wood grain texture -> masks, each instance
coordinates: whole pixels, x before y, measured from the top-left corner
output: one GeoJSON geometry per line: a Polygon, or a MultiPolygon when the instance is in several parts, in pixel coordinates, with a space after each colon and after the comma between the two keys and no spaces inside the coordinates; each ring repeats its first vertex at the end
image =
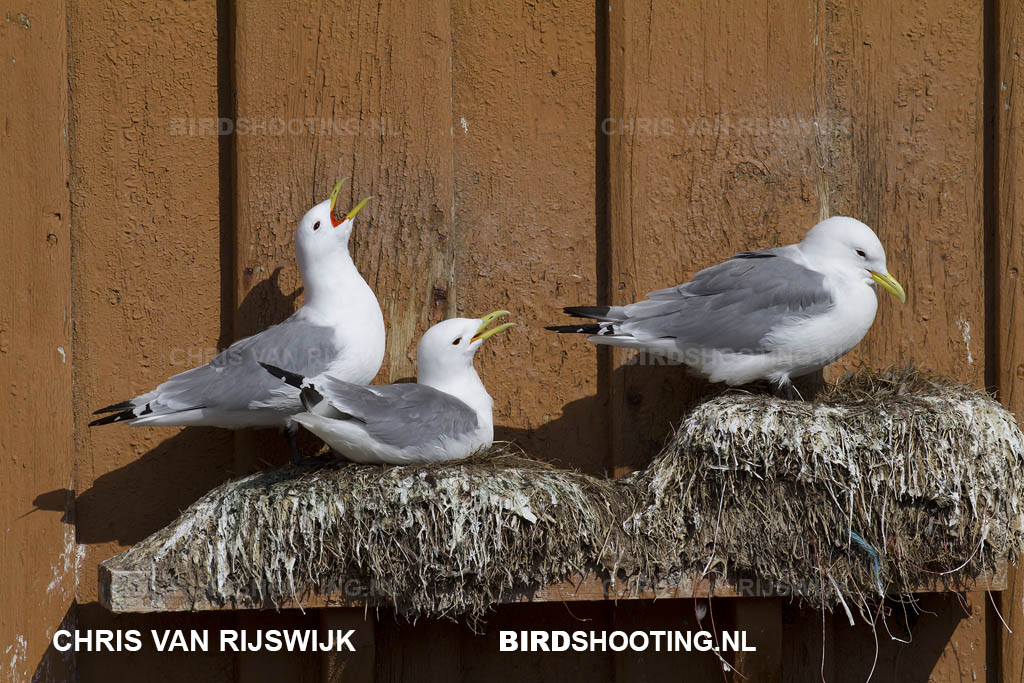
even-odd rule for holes
{"type": "MultiPolygon", "coordinates": [[[[27,586],[0,614],[0,667],[17,653],[19,672],[60,679],[67,664],[43,646],[77,592],[80,628],[313,628],[360,622],[362,611],[110,616],[95,602],[96,563],[170,521],[178,511],[228,475],[286,458],[284,442],[271,433],[240,436],[213,430],[85,428],[91,410],[150,388],[171,374],[208,359],[216,348],[281,320],[302,302],[291,243],[297,221],[342,176],[352,177],[341,203],[376,196],[358,219],[351,243],[357,264],[380,298],[388,330],[387,360],[378,382],[413,376],[415,343],[429,323],[509,307],[520,327],[486,345],[477,364],[495,399],[498,438],[514,438],[536,456],[589,471],[623,473],[646,464],[687,407],[710,390],[680,369],[630,364],[630,356],[541,331],[566,304],[631,301],[745,248],[793,242],[825,214],[854,214],[876,228],[910,297],[905,307],[883,296],[876,324],[860,346],[829,372],[914,358],[930,368],[980,387],[989,366],[1006,405],[1020,413],[1024,370],[1017,329],[1024,261],[1017,208],[1020,117],[1014,95],[1020,64],[1020,2],[997,1],[998,33],[997,174],[983,173],[984,2],[782,2],[610,3],[541,3],[485,5],[474,0],[380,3],[326,0],[300,11],[283,3],[198,2],[155,6],[132,1],[72,3],[55,11],[30,2],[0,15],[4,128],[0,130],[6,185],[7,253],[23,254],[3,275],[7,293],[0,314],[0,377],[9,388],[3,458],[0,511],[12,530],[0,539],[0,574],[27,586]],[[987,264],[983,218],[994,198],[999,215],[987,264]],[[982,271],[998,290],[987,321],[982,271]],[[216,136],[218,114],[231,116],[232,137],[216,136]],[[78,532],[58,516],[74,506],[78,532]]],[[[545,588],[533,604],[500,606],[480,636],[461,623],[368,621],[361,631],[366,647],[358,657],[81,655],[77,664],[83,681],[114,680],[158,667],[162,680],[401,680],[722,678],[716,659],[681,656],[498,654],[498,628],[675,629],[692,624],[692,600],[612,601],[599,581],[545,588]]],[[[877,634],[834,615],[765,602],[716,602],[722,622],[753,625],[772,638],[771,656],[737,662],[791,680],[818,680],[824,639],[826,680],[864,680],[877,634]]],[[[926,596],[908,646],[881,635],[876,680],[982,680],[992,616],[985,593],[973,592],[962,607],[955,596],[926,596]]],[[[1002,635],[1000,663],[1006,680],[1024,682],[1022,576],[1014,573],[1001,606],[1015,633],[1002,635]]]]}
{"type": "MultiPolygon", "coordinates": [[[[241,3],[235,7],[232,61],[236,91],[235,183],[236,337],[247,336],[287,317],[302,301],[295,294],[300,284],[293,251],[294,230],[305,211],[327,197],[337,179],[350,177],[338,200],[340,206],[352,206],[366,195],[375,199],[357,216],[349,247],[358,268],[376,294],[383,310],[387,334],[385,364],[377,380],[384,382],[415,376],[414,352],[420,335],[429,325],[450,316],[455,311],[452,207],[451,32],[448,2],[370,4],[326,1],[301,13],[285,2],[241,3]]],[[[239,435],[235,469],[259,468],[287,457],[282,439],[250,432],[239,435]]],[[[361,656],[350,661],[321,661],[320,678],[344,675],[344,680],[364,679],[373,672],[372,659],[361,656]]],[[[262,665],[272,655],[248,654],[238,658],[250,680],[282,680],[271,668],[262,665]]]]}
{"type": "Polygon", "coordinates": [[[885,622],[888,628],[879,621],[875,629],[860,621],[851,627],[842,613],[834,614],[822,624],[821,612],[805,606],[783,605],[783,680],[795,683],[824,680],[830,683],[852,683],[866,681],[873,668],[872,680],[911,683],[994,681],[986,671],[986,648],[984,634],[988,598],[982,593],[957,594],[948,593],[919,596],[916,604],[922,611],[917,613],[909,604],[905,615],[896,603],[886,605],[891,610],[885,622]]]}
{"type": "Polygon", "coordinates": [[[321,633],[330,630],[338,630],[344,633],[354,629],[350,641],[356,651],[335,651],[321,653],[320,660],[321,683],[374,683],[376,675],[376,638],[375,615],[367,608],[330,608],[319,610],[321,633]]]}
{"type": "MultiPolygon", "coordinates": [[[[298,650],[289,652],[284,650],[277,652],[262,650],[235,653],[233,671],[235,680],[250,683],[270,682],[319,683],[322,679],[321,664],[325,661],[316,653],[298,650]]],[[[297,632],[314,632],[320,628],[320,617],[315,611],[302,612],[298,610],[276,611],[241,611],[234,613],[235,629],[246,632],[251,637],[262,637],[270,629],[291,630],[297,632]]]]}
{"type": "Polygon", "coordinates": [[[459,314],[474,318],[496,309],[509,309],[518,327],[486,344],[477,355],[476,365],[495,402],[496,439],[516,441],[534,456],[598,474],[609,466],[604,397],[597,395],[598,374],[595,350],[584,339],[547,333],[542,327],[562,318],[561,306],[598,300],[598,250],[596,242],[595,49],[594,8],[586,3],[486,3],[473,0],[452,2],[455,201],[454,217],[458,244],[455,254],[459,314]]]}
{"type": "MultiPolygon", "coordinates": [[[[993,157],[987,182],[995,184],[987,198],[996,200],[993,258],[985,265],[995,269],[991,282],[995,285],[994,319],[988,329],[998,336],[995,359],[989,361],[998,388],[1000,401],[1019,417],[1024,415],[1024,340],[1021,336],[1021,325],[1024,320],[1024,289],[1021,275],[1024,270],[1024,215],[1016,213],[1018,200],[1024,212],[1024,138],[1021,133],[1024,122],[1024,100],[1017,87],[1024,88],[1024,8],[1021,3],[1009,1],[996,3],[994,17],[998,38],[997,49],[993,51],[997,69],[990,96],[994,96],[993,157]]],[[[995,629],[1000,642],[1000,679],[1007,683],[1024,683],[1024,572],[1019,565],[1008,574],[1008,588],[1002,594],[998,606],[1011,632],[997,622],[995,629]]]]}
{"type": "MultiPolygon", "coordinates": [[[[875,367],[912,360],[925,367],[974,386],[984,386],[986,355],[984,186],[984,14],[982,2],[939,1],[913,6],[880,2],[827,4],[824,12],[825,98],[829,119],[850,122],[850,135],[835,135],[829,141],[827,206],[832,213],[855,215],[874,227],[887,250],[889,269],[904,284],[909,296],[904,306],[883,295],[873,329],[852,353],[829,369],[833,374],[862,363],[875,367]]],[[[971,676],[984,676],[985,594],[973,594],[970,599],[973,617],[958,623],[948,651],[928,668],[921,662],[914,671],[929,671],[934,680],[974,680],[971,676]]],[[[945,647],[946,632],[926,631],[932,635],[915,638],[916,652],[945,647]]]]}
{"type": "MultiPolygon", "coordinates": [[[[86,427],[93,410],[151,389],[170,375],[209,359],[223,339],[221,300],[221,246],[219,199],[218,138],[214,134],[218,109],[217,76],[217,9],[214,0],[153,6],[139,1],[70,3],[69,86],[71,90],[71,162],[75,400],[75,493],[77,537],[86,550],[78,573],[79,628],[102,628],[116,622],[95,603],[97,563],[167,524],[185,507],[230,475],[231,434],[214,430],[112,426],[93,429],[86,427]]],[[[117,679],[133,670],[157,668],[157,658],[144,652],[129,658],[79,653],[81,680],[117,679]]],[[[194,663],[183,658],[159,659],[164,680],[187,676],[194,663]]],[[[219,667],[208,667],[207,681],[231,675],[219,667]]],[[[141,622],[158,628],[174,619],[154,617],[141,622]]],[[[176,621],[203,626],[204,618],[176,621]]]]}
{"type": "MultiPolygon", "coordinates": [[[[229,434],[220,431],[170,428],[86,427],[92,410],[151,389],[168,376],[210,358],[220,339],[219,243],[217,137],[186,134],[179,121],[216,116],[216,16],[213,2],[152,8],[113,2],[72,5],[71,14],[72,139],[75,267],[74,272],[78,536],[88,547],[82,576],[94,576],[97,562],[170,522],[178,512],[227,474],[229,434]],[[164,55],[177,51],[184,62],[171,65],[164,55]]],[[[84,581],[78,599],[95,600],[95,583],[84,581]]]]}
{"type": "Polygon", "coordinates": [[[862,362],[876,367],[911,359],[928,368],[967,383],[982,387],[985,363],[983,181],[983,70],[984,58],[982,1],[943,0],[914,6],[881,2],[827,4],[822,42],[826,60],[825,91],[829,119],[848,122],[849,134],[830,137],[825,167],[831,180],[826,203],[832,213],[855,215],[874,227],[886,248],[890,271],[904,284],[909,298],[903,307],[886,295],[881,301],[874,326],[854,352],[831,369],[833,373],[862,362]]]}
{"type": "Polygon", "coordinates": [[[0,184],[5,188],[0,203],[0,247],[6,256],[0,275],[0,382],[3,389],[4,418],[0,427],[0,522],[0,584],[5,585],[0,612],[0,680],[59,679],[72,675],[74,656],[60,656],[47,645],[71,608],[76,589],[79,554],[73,524],[72,402],[71,273],[70,201],[68,193],[66,3],[27,2],[7,7],[0,25],[0,119],[0,184]],[[54,491],[41,505],[38,496],[54,491]]]}
{"type": "MultiPolygon", "coordinates": [[[[328,2],[300,13],[286,2],[242,3],[235,9],[233,66],[237,95],[235,234],[237,314],[235,336],[248,336],[286,318],[302,301],[296,296],[300,283],[293,250],[294,230],[308,208],[326,198],[337,179],[350,177],[338,200],[340,206],[352,206],[368,194],[376,198],[358,215],[349,246],[358,269],[379,297],[387,332],[385,363],[378,380],[386,382],[415,375],[414,352],[420,333],[454,311],[452,218],[451,37],[447,2],[417,4],[328,2]],[[423,87],[423,74],[430,74],[430,87],[423,87]]],[[[287,456],[282,444],[272,440],[267,448],[255,448],[261,436],[243,435],[238,451],[248,453],[235,465],[241,470],[287,456]]]]}
{"type": "MultiPolygon", "coordinates": [[[[637,300],[649,291],[686,281],[699,270],[746,248],[784,244],[798,240],[821,214],[819,164],[818,101],[813,97],[816,65],[815,37],[819,20],[814,6],[779,2],[757,5],[739,2],[704,2],[696,6],[654,2],[611,4],[609,52],[610,112],[603,131],[609,136],[611,301],[615,305],[637,300]]],[[[651,359],[614,350],[611,409],[615,448],[628,459],[616,464],[617,474],[644,466],[662,446],[672,423],[710,387],[689,377],[685,367],[651,364],[651,359]]]]}
{"type": "MultiPolygon", "coordinates": [[[[832,375],[863,363],[878,367],[909,359],[962,381],[982,385],[985,364],[983,183],[983,15],[981,3],[934,2],[916,6],[839,2],[806,5],[705,2],[696,7],[655,2],[611,4],[609,54],[610,300],[621,305],[652,289],[672,285],[742,249],[795,242],[821,217],[852,214],[875,227],[887,249],[890,267],[911,293],[907,307],[883,296],[874,327],[856,351],[830,369],[832,375]]],[[[617,474],[642,466],[658,449],[671,421],[708,388],[675,368],[629,365],[630,353],[614,352],[610,414],[616,451],[629,455],[615,466],[617,474]]],[[[984,618],[965,623],[969,640],[984,633],[984,618]]],[[[937,676],[953,675],[949,659],[935,664],[937,676]]]]}
{"type": "Polygon", "coordinates": [[[783,646],[784,634],[782,616],[782,601],[775,598],[747,598],[749,599],[731,601],[734,613],[730,627],[745,633],[748,645],[756,648],[756,651],[741,651],[733,654],[733,667],[748,680],[769,683],[780,683],[783,675],[783,646]]]}

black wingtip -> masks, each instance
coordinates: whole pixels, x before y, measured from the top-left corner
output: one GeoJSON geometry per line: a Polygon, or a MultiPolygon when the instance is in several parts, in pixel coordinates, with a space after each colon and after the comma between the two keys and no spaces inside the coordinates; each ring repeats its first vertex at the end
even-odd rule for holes
{"type": "Polygon", "coordinates": [[[135,406],[130,401],[123,401],[97,410],[92,413],[94,415],[100,415],[116,411],[118,412],[131,409],[135,406]]]}
{"type": "Polygon", "coordinates": [[[106,415],[90,422],[89,427],[105,425],[133,419],[137,417],[134,412],[135,408],[133,406],[132,408],[113,414],[106,415]]]}
{"type": "Polygon", "coordinates": [[[282,369],[278,367],[267,363],[259,362],[259,364],[273,376],[283,381],[287,384],[296,388],[302,388],[305,379],[302,375],[282,369]]]}
{"type": "Polygon", "coordinates": [[[312,411],[314,407],[323,401],[323,396],[311,386],[307,386],[301,389],[300,399],[304,408],[307,412],[312,411]]]}
{"type": "Polygon", "coordinates": [[[572,307],[566,307],[562,310],[567,314],[575,317],[597,319],[605,319],[610,309],[608,306],[574,306],[572,307]]]}
{"type": "Polygon", "coordinates": [[[547,326],[545,329],[559,333],[572,333],[595,334],[601,334],[602,330],[602,325],[595,323],[588,324],[564,325],[547,326]]]}

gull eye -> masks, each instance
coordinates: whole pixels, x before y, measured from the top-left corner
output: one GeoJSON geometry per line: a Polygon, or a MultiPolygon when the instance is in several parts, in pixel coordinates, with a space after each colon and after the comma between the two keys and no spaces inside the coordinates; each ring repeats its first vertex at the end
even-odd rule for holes
{"type": "Polygon", "coordinates": [[[452,345],[457,346],[461,343],[462,337],[458,337],[460,338],[456,338],[452,343],[452,345]]]}
{"type": "Polygon", "coordinates": [[[866,252],[860,249],[857,249],[856,252],[858,256],[862,258],[866,258],[866,252]]]}
{"type": "Polygon", "coordinates": [[[313,226],[313,230],[316,231],[320,228],[320,221],[317,221],[313,226]]]}

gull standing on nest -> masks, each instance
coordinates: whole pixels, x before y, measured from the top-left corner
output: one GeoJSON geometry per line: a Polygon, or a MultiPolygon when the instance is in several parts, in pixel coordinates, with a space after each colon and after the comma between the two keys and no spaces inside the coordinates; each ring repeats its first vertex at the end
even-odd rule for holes
{"type": "Polygon", "coordinates": [[[905,303],[905,290],[887,271],[885,250],[874,232],[866,224],[849,217],[833,217],[816,224],[799,244],[736,254],[732,259],[698,272],[692,281],[650,293],[645,300],[622,306],[566,307],[564,312],[577,317],[594,319],[595,323],[547,327],[559,333],[585,333],[595,343],[641,350],[684,363],[711,380],[735,386],[766,379],[793,398],[792,379],[815,372],[847,353],[863,338],[873,322],[877,310],[876,283],[905,303]]]}
{"type": "Polygon", "coordinates": [[[95,414],[111,413],[90,422],[90,426],[122,422],[134,425],[165,426],[212,426],[233,429],[259,427],[286,427],[294,458],[298,458],[294,437],[296,428],[290,425],[289,416],[303,410],[298,388],[282,387],[261,368],[258,361],[272,362],[294,368],[312,378],[326,373],[354,384],[366,384],[377,374],[384,356],[385,336],[383,317],[376,296],[355,267],[347,246],[354,218],[371,198],[366,198],[341,218],[336,217],[335,206],[343,180],[334,186],[330,198],[311,208],[301,220],[295,235],[296,256],[305,291],[304,305],[283,322],[231,345],[208,363],[173,376],[152,391],[99,410],[95,414]]]}
{"type": "Polygon", "coordinates": [[[262,364],[269,373],[295,389],[299,389],[306,411],[293,415],[292,419],[323,439],[329,446],[350,460],[361,463],[412,464],[461,459],[490,447],[493,441],[493,401],[477,374],[473,364],[474,356],[485,340],[513,326],[508,322],[487,330],[492,321],[510,312],[501,310],[477,319],[454,318],[440,322],[425,332],[417,346],[417,382],[375,386],[360,386],[329,376],[313,379],[267,364],[262,364]]]}

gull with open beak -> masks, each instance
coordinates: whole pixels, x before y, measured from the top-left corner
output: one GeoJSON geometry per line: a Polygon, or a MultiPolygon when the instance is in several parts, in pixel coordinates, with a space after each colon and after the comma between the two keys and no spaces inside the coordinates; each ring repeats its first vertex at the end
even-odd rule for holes
{"type": "Polygon", "coordinates": [[[490,447],[493,441],[492,401],[473,365],[474,355],[487,339],[513,326],[508,322],[491,327],[492,323],[509,312],[500,309],[478,319],[455,318],[438,323],[424,333],[417,348],[418,382],[375,386],[359,386],[334,377],[308,378],[299,373],[264,363],[268,373],[300,392],[305,411],[294,415],[292,419],[323,439],[331,448],[354,462],[397,464],[427,463],[460,459],[490,447]]]}
{"type": "Polygon", "coordinates": [[[288,427],[293,456],[297,456],[290,416],[303,410],[299,389],[280,385],[259,366],[260,361],[292,368],[310,378],[326,374],[354,385],[369,383],[380,369],[385,347],[384,320],[376,297],[354,265],[347,247],[355,216],[371,198],[364,199],[340,218],[335,207],[344,179],[335,185],[329,198],[311,208],[300,221],[295,236],[295,250],[305,294],[304,304],[284,322],[232,344],[207,363],[173,376],[152,391],[99,410],[96,414],[106,414],[92,422],[91,426],[122,422],[134,425],[165,426],[206,425],[233,429],[255,427],[288,427]]]}

